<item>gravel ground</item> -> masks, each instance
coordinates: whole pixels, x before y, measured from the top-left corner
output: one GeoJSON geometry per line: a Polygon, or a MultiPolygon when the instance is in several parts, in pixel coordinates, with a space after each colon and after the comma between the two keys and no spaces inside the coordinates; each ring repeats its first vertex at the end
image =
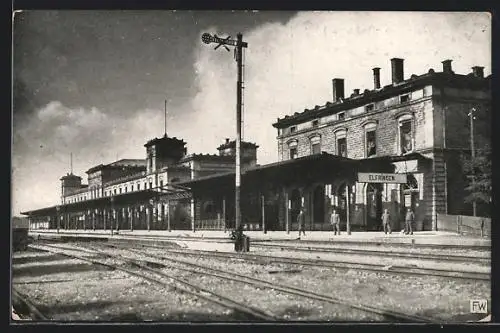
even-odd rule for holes
{"type": "Polygon", "coordinates": [[[379,256],[372,256],[352,254],[341,254],[325,252],[321,253],[313,252],[303,252],[280,250],[275,249],[271,250],[255,251],[251,253],[282,257],[304,259],[318,259],[332,261],[344,261],[365,264],[376,264],[398,266],[415,266],[421,268],[441,269],[463,271],[470,271],[475,272],[490,273],[491,269],[490,266],[487,266],[480,263],[470,262],[450,262],[423,260],[408,258],[391,258],[389,257],[383,258],[379,256]]]}
{"type": "MultiPolygon", "coordinates": [[[[303,297],[289,294],[279,291],[267,288],[261,288],[249,285],[245,283],[234,281],[230,281],[215,277],[198,273],[188,272],[173,267],[161,269],[164,273],[185,279],[191,283],[202,286],[216,293],[229,296],[233,300],[246,304],[251,304],[256,306],[260,309],[272,314],[279,320],[335,321],[383,321],[383,316],[375,315],[341,305],[307,299],[303,297]]],[[[147,255],[141,256],[135,254],[131,254],[129,251],[116,249],[106,249],[105,252],[146,260],[152,260],[147,255]]],[[[277,270],[280,267],[274,266],[277,270]]]]}
{"type": "MultiPolygon", "coordinates": [[[[32,256],[34,262],[22,264],[31,267],[30,274],[26,274],[27,271],[16,271],[17,265],[14,265],[13,280],[17,290],[29,298],[38,309],[53,320],[60,321],[205,321],[221,321],[242,320],[241,315],[221,306],[194,296],[176,291],[169,288],[163,288],[120,271],[96,270],[97,266],[91,266],[84,262],[76,260],[65,260],[69,266],[76,264],[86,268],[84,270],[60,271],[52,272],[44,270],[40,274],[40,268],[50,266],[45,263],[41,265],[37,265],[36,259],[49,256],[36,254],[32,256]]],[[[31,257],[27,252],[19,256],[15,255],[13,259],[21,258],[25,259],[31,257]]]]}
{"type": "MultiPolygon", "coordinates": [[[[13,281],[19,291],[28,296],[41,312],[56,320],[65,321],[107,321],[111,320],[126,321],[217,321],[246,320],[245,316],[194,296],[182,293],[171,288],[163,288],[119,271],[114,271],[63,256],[40,252],[19,252],[13,256],[13,281]]],[[[442,321],[462,322],[482,319],[482,315],[469,315],[469,299],[490,299],[490,283],[485,281],[472,282],[434,277],[417,277],[382,274],[371,272],[277,263],[263,264],[237,259],[211,258],[203,255],[173,254],[173,259],[180,259],[277,283],[336,297],[351,302],[379,307],[409,314],[434,317],[442,321]]],[[[329,303],[312,300],[267,288],[259,288],[235,281],[229,281],[204,274],[187,272],[171,267],[162,269],[166,273],[179,277],[236,300],[275,314],[280,320],[335,321],[384,321],[383,317],[329,303]]],[[[155,261],[150,255],[169,256],[161,249],[143,248],[144,256],[139,256],[125,250],[106,248],[111,253],[155,261]]],[[[71,252],[80,256],[86,256],[114,263],[119,262],[84,250],[86,246],[99,246],[94,243],[64,244],[64,246],[81,246],[71,252]]],[[[292,256],[298,252],[280,251],[281,255],[292,256]]]]}
{"type": "MultiPolygon", "coordinates": [[[[180,258],[199,264],[221,269],[228,270],[282,284],[295,286],[299,288],[348,300],[355,300],[360,303],[383,307],[392,310],[416,315],[431,316],[443,321],[456,321],[460,322],[481,319],[482,315],[473,315],[469,313],[469,299],[489,299],[491,294],[490,283],[486,281],[471,281],[455,280],[436,277],[417,277],[381,274],[354,270],[338,270],[329,268],[284,264],[261,265],[256,263],[240,260],[209,258],[202,256],[184,255],[175,255],[175,258],[180,258]]],[[[161,250],[151,249],[142,249],[148,253],[160,255],[165,255],[161,250]]]]}
{"type": "MultiPolygon", "coordinates": [[[[436,248],[403,246],[395,244],[387,244],[375,245],[369,244],[363,245],[354,243],[342,244],[333,242],[329,244],[307,241],[283,242],[275,241],[277,242],[262,242],[262,244],[290,246],[305,247],[310,247],[313,249],[318,247],[322,247],[330,249],[336,249],[334,248],[345,249],[374,250],[392,252],[400,252],[420,254],[430,254],[456,256],[462,255],[465,256],[473,256],[490,257],[491,253],[490,249],[479,250],[473,249],[473,250],[465,248],[462,249],[458,248],[449,249],[445,248],[440,249],[436,248]]],[[[251,245],[255,244],[256,248],[259,244],[259,242],[252,242],[251,245]]]]}

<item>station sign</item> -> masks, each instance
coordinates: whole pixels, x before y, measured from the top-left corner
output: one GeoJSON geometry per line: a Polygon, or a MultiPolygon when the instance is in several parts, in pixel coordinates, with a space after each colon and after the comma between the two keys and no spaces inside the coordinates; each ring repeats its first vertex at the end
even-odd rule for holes
{"type": "Polygon", "coordinates": [[[407,174],[387,173],[358,173],[358,182],[365,183],[396,183],[407,184],[407,174]]]}

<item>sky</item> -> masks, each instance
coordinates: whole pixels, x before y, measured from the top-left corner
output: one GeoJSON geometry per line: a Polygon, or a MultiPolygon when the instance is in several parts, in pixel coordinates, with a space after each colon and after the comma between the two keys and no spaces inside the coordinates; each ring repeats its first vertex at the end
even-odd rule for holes
{"type": "Polygon", "coordinates": [[[202,43],[200,38],[203,31],[234,39],[239,31],[249,46],[245,51],[243,140],[258,143],[258,163],[265,164],[277,161],[277,130],[271,126],[278,118],[332,101],[332,78],[344,78],[347,97],[355,89],[373,89],[372,67],[381,67],[381,85],[390,84],[390,57],[404,58],[404,77],[426,73],[431,68],[441,72],[443,59],[452,59],[453,70],[460,74],[469,74],[472,66],[484,66],[485,75],[491,74],[491,16],[486,13],[379,12],[193,11],[24,11],[15,15],[13,21],[13,111],[12,164],[12,214],[60,203],[60,177],[70,172],[70,154],[73,154],[73,172],[87,181],[85,171],[100,163],[109,163],[122,158],[145,158],[144,142],[164,135],[164,104],[167,99],[167,134],[185,139],[189,153],[217,153],[216,148],[227,138],[235,139],[236,129],[236,65],[233,52],[202,43]]]}

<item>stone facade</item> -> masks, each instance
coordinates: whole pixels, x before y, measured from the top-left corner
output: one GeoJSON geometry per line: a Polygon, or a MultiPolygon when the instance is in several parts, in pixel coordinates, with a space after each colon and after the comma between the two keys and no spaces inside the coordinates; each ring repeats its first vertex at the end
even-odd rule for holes
{"type": "MultiPolygon", "coordinates": [[[[437,213],[464,213],[463,199],[465,183],[458,151],[470,155],[470,130],[468,113],[474,108],[479,113],[489,109],[491,101],[490,78],[483,78],[482,70],[473,69],[473,73],[466,75],[455,74],[451,69],[451,61],[443,61],[443,72],[437,73],[432,70],[425,74],[404,80],[401,58],[393,62],[393,81],[390,85],[364,91],[361,95],[357,89],[349,98],[344,98],[343,84],[337,85],[338,79],[333,80],[334,88],[334,102],[279,119],[273,126],[278,130],[278,152],[280,161],[314,154],[313,144],[319,137],[320,151],[342,156],[342,139],[345,140],[347,154],[343,156],[354,159],[385,157],[401,157],[408,153],[417,153],[427,159],[406,160],[403,165],[399,162],[394,164],[397,173],[404,173],[415,180],[415,186],[410,189],[408,184],[384,184],[381,188],[382,205],[378,209],[388,208],[401,222],[403,209],[410,205],[415,212],[417,230],[430,230],[435,226],[437,213]],[[374,136],[375,147],[368,145],[374,136]],[[405,167],[411,163],[411,170],[405,167]],[[406,134],[411,131],[411,138],[406,134]]],[[[350,203],[351,226],[367,227],[370,212],[368,186],[364,183],[355,183],[350,203]]],[[[333,208],[339,209],[345,196],[334,187],[333,196],[325,191],[326,210],[333,208]]],[[[306,211],[310,204],[313,189],[304,189],[302,196],[306,211]]],[[[490,124],[486,122],[475,126],[476,134],[490,124]]],[[[323,184],[326,190],[335,184],[323,184]]],[[[374,71],[376,83],[379,74],[374,71]]],[[[308,214],[306,220],[315,218],[308,214]]]]}

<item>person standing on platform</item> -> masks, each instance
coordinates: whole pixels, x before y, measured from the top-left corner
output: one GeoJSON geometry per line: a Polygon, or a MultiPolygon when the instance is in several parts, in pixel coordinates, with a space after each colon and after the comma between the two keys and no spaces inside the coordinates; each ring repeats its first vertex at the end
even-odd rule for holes
{"type": "Polygon", "coordinates": [[[301,232],[305,235],[304,217],[303,208],[301,208],[299,213],[297,217],[298,229],[299,234],[299,238],[297,239],[300,239],[301,232]]]}
{"type": "Polygon", "coordinates": [[[405,234],[411,233],[409,234],[412,235],[413,235],[413,230],[412,228],[414,220],[414,214],[410,207],[409,209],[408,207],[407,212],[405,218],[405,234]]]}
{"type": "Polygon", "coordinates": [[[335,236],[337,234],[337,231],[340,236],[340,216],[336,211],[335,208],[332,212],[330,219],[330,223],[332,224],[335,236]]]}
{"type": "Polygon", "coordinates": [[[389,213],[387,208],[386,208],[382,216],[383,229],[385,234],[389,233],[390,234],[392,233],[391,226],[391,217],[389,213]]]}

